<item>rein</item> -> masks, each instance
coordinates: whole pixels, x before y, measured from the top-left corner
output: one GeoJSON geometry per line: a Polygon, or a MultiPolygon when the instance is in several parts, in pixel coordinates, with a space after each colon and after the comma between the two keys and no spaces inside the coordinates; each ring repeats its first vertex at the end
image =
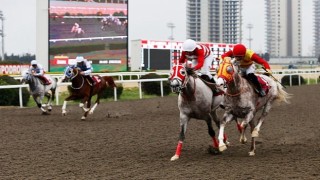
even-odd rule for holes
{"type": "MultiPolygon", "coordinates": [[[[182,87],[182,89],[186,88],[188,82],[190,78],[188,77],[191,75],[188,75],[181,87],[182,87]]],[[[196,88],[195,77],[193,77],[194,85],[193,91],[192,94],[193,96],[195,94],[196,88]]]]}
{"type": "MultiPolygon", "coordinates": [[[[81,76],[82,80],[82,83],[79,88],[78,86],[77,88],[72,86],[72,85],[71,83],[71,88],[74,89],[81,89],[82,88],[84,84],[84,80],[83,76],[81,76]]],[[[79,71],[77,71],[77,72],[74,76],[70,78],[71,80],[72,81],[75,77],[79,75],[79,71]]]]}

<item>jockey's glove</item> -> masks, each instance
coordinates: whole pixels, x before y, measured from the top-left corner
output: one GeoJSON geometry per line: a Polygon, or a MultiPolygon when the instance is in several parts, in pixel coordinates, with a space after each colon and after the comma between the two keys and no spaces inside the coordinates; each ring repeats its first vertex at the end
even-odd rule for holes
{"type": "Polygon", "coordinates": [[[186,73],[189,74],[193,74],[194,70],[194,68],[188,67],[184,68],[186,69],[186,73]]]}
{"type": "Polygon", "coordinates": [[[272,76],[272,71],[270,69],[266,69],[266,74],[270,76],[271,74],[272,76]]]}

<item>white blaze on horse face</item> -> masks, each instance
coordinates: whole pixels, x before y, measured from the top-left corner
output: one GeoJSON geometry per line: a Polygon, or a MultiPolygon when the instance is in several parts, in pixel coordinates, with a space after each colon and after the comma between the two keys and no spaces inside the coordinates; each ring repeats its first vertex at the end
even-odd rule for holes
{"type": "Polygon", "coordinates": [[[217,80],[217,85],[220,86],[224,86],[225,84],[225,82],[223,78],[219,77],[217,80]]]}

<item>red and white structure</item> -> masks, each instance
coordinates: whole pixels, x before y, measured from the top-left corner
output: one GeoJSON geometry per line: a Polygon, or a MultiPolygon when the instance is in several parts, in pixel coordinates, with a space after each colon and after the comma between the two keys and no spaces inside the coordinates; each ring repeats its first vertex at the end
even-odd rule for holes
{"type": "MultiPolygon", "coordinates": [[[[144,40],[138,39],[140,40],[131,40],[131,60],[129,66],[131,67],[131,71],[152,70],[170,70],[172,64],[176,62],[180,57],[182,49],[183,42],[173,41],[168,40],[166,41],[148,40],[144,40]]],[[[234,44],[215,43],[201,42],[199,44],[204,44],[208,46],[214,53],[214,57],[218,57],[224,53],[224,52],[228,51],[233,48],[234,44]]]]}

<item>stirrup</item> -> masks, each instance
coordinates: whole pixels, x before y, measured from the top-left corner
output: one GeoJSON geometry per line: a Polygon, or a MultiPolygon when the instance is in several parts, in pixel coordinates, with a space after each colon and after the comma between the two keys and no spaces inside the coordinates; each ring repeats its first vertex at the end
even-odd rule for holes
{"type": "Polygon", "coordinates": [[[266,94],[264,90],[263,89],[259,91],[259,96],[263,97],[267,95],[266,94]]]}

